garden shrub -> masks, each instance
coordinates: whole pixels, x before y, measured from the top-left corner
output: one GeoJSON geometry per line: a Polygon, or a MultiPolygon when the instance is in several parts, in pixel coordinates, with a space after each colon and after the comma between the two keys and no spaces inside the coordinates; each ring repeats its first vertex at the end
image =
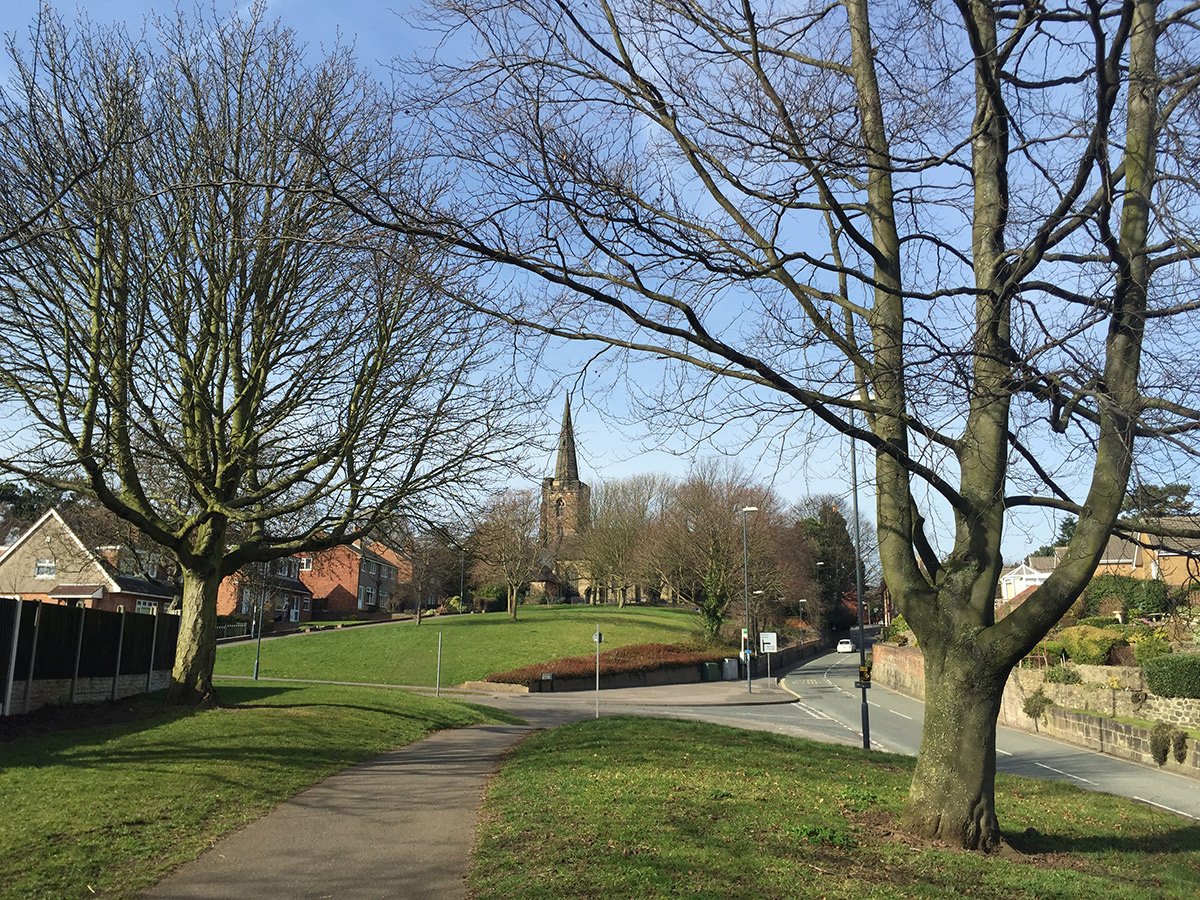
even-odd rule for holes
{"type": "Polygon", "coordinates": [[[1171,647],[1169,643],[1161,632],[1154,632],[1144,635],[1137,635],[1130,638],[1133,643],[1136,662],[1140,666],[1144,667],[1149,661],[1171,653],[1171,647]]]}
{"type": "Polygon", "coordinates": [[[902,615],[898,614],[892,618],[889,625],[882,629],[880,637],[881,641],[889,643],[896,642],[910,630],[905,619],[902,615]]]}
{"type": "Polygon", "coordinates": [[[1114,617],[1110,616],[1098,616],[1083,617],[1078,624],[1102,628],[1113,628],[1119,626],[1120,622],[1114,617]]]}
{"type": "Polygon", "coordinates": [[[1157,722],[1151,730],[1150,743],[1151,755],[1157,765],[1162,766],[1166,763],[1171,744],[1172,726],[1164,722],[1157,722]]]}
{"type": "Polygon", "coordinates": [[[1173,732],[1171,740],[1173,757],[1177,763],[1182,764],[1186,761],[1187,749],[1187,740],[1188,736],[1186,731],[1177,729],[1173,732]]]}
{"type": "Polygon", "coordinates": [[[1200,698],[1200,653],[1173,653],[1156,657],[1146,662],[1142,667],[1148,686],[1153,693],[1161,697],[1200,698]]]}
{"type": "Polygon", "coordinates": [[[1085,625],[1077,625],[1063,630],[1060,634],[1067,656],[1077,664],[1103,665],[1107,662],[1110,650],[1116,643],[1124,641],[1124,637],[1120,631],[1085,625]]]}
{"type": "Polygon", "coordinates": [[[1061,661],[1065,652],[1065,646],[1061,640],[1051,639],[1047,639],[1042,642],[1042,647],[1049,661],[1053,664],[1061,661]]]}
{"type": "Polygon", "coordinates": [[[1061,664],[1057,664],[1045,669],[1044,678],[1046,682],[1058,684],[1078,684],[1082,682],[1082,678],[1078,671],[1073,667],[1061,664]]]}
{"type": "Polygon", "coordinates": [[[1078,618],[1092,617],[1101,613],[1101,607],[1107,612],[1115,612],[1119,607],[1129,618],[1164,612],[1169,607],[1167,585],[1162,581],[1150,579],[1137,579],[1127,576],[1107,574],[1098,576],[1090,582],[1080,599],[1078,618]]]}
{"type": "MultiPolygon", "coordinates": [[[[690,647],[660,644],[640,644],[621,647],[602,653],[600,657],[600,675],[645,673],[658,670],[694,666],[707,662],[719,660],[730,655],[730,651],[700,651],[690,647]]],[[[487,675],[484,680],[493,683],[528,684],[538,681],[544,673],[551,673],[558,679],[595,677],[595,655],[588,655],[564,658],[487,675]]]]}
{"type": "Polygon", "coordinates": [[[1136,665],[1135,650],[1124,639],[1112,645],[1109,651],[1107,661],[1107,665],[1116,666],[1126,666],[1131,667],[1136,665]]]}
{"type": "Polygon", "coordinates": [[[1053,704],[1053,702],[1040,687],[1026,698],[1022,705],[1023,712],[1032,719],[1036,720],[1040,720],[1047,711],[1053,704]]]}

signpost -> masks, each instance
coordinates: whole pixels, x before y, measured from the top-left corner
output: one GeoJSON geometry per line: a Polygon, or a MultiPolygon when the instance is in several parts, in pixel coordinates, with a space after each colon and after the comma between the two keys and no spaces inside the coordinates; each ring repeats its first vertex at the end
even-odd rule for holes
{"type": "Polygon", "coordinates": [[[759,636],[760,644],[760,652],[766,655],[767,663],[767,676],[769,680],[771,676],[771,654],[777,651],[777,633],[771,632],[761,632],[759,636]]]}
{"type": "Polygon", "coordinates": [[[593,638],[596,646],[595,657],[595,682],[596,686],[595,707],[595,718],[599,719],[600,675],[600,646],[603,640],[603,636],[598,623],[593,638]]]}

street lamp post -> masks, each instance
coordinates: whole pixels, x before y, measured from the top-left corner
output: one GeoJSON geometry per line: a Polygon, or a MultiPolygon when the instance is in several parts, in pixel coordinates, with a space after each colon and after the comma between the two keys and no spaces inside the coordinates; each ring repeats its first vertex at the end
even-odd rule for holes
{"type": "Polygon", "coordinates": [[[850,442],[851,475],[852,481],[852,508],[854,519],[856,592],[860,665],[861,719],[863,746],[864,750],[870,750],[869,710],[867,697],[868,681],[865,680],[866,664],[864,614],[861,530],[858,503],[858,487],[856,449],[856,442],[852,435],[850,442]]]}
{"type": "Polygon", "coordinates": [[[747,676],[747,687],[748,693],[752,693],[752,675],[751,671],[750,636],[751,621],[748,579],[748,549],[747,512],[758,511],[756,506],[742,506],[741,512],[743,539],[743,544],[745,620],[745,644],[744,648],[747,676]]]}

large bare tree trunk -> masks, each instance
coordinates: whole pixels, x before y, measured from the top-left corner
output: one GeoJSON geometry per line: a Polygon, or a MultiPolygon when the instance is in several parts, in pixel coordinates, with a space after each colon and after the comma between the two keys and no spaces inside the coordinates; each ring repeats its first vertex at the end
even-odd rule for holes
{"type": "Polygon", "coordinates": [[[941,647],[925,645],[925,712],[922,740],[905,816],[910,832],[973,850],[993,850],[1000,844],[1001,836],[994,805],[995,749],[996,722],[1008,670],[1000,674],[980,661],[968,641],[959,646],[951,639],[941,647]]]}
{"type": "Polygon", "coordinates": [[[175,661],[166,697],[168,702],[183,705],[207,705],[215,702],[216,697],[212,682],[216,643],[216,604],[218,588],[221,580],[218,570],[202,571],[185,569],[183,573],[183,593],[181,622],[175,661]]]}

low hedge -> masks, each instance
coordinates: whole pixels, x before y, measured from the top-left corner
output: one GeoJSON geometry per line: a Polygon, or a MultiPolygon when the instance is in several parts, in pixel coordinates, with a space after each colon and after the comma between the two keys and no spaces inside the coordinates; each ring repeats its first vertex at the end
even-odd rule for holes
{"type": "MultiPolygon", "coordinates": [[[[602,652],[600,658],[600,675],[636,674],[665,669],[694,666],[736,655],[736,650],[703,650],[664,644],[641,644],[625,646],[602,652]]],[[[596,663],[594,654],[559,659],[487,675],[484,680],[491,683],[528,684],[539,681],[543,673],[552,673],[556,679],[565,679],[594,677],[596,663]]]]}
{"type": "Polygon", "coordinates": [[[1151,691],[1158,696],[1166,698],[1200,698],[1200,653],[1173,653],[1154,658],[1145,662],[1143,669],[1147,684],[1151,691]]]}

